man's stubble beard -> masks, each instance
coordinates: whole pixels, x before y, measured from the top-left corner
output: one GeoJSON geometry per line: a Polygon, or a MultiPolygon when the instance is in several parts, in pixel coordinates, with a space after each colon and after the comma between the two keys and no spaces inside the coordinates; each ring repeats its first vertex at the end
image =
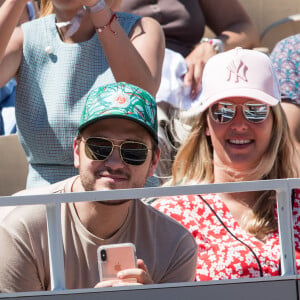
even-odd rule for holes
{"type": "MultiPolygon", "coordinates": [[[[90,175],[83,171],[79,168],[79,172],[81,184],[85,191],[108,190],[112,190],[117,189],[117,188],[114,183],[106,183],[106,186],[99,189],[95,188],[95,186],[97,179],[101,177],[100,172],[101,171],[96,171],[93,176],[90,175]]],[[[125,187],[122,189],[142,188],[144,187],[147,179],[147,176],[142,182],[138,183],[132,182],[131,186],[125,187]]],[[[129,183],[131,179],[131,174],[126,174],[126,176],[129,183]]],[[[123,172],[117,172],[109,172],[112,174],[123,174],[123,172]]]]}
{"type": "MultiPolygon", "coordinates": [[[[91,178],[91,176],[87,175],[83,172],[79,171],[80,175],[81,184],[85,191],[94,191],[98,189],[95,189],[95,179],[96,177],[91,178]]],[[[108,206],[115,206],[123,204],[129,201],[131,201],[131,199],[127,199],[129,200],[118,200],[102,201],[98,201],[100,204],[108,206]]],[[[116,188],[114,184],[109,183],[105,188],[101,189],[102,190],[115,190],[116,188]]],[[[130,187],[125,187],[130,189],[135,188],[140,188],[145,186],[146,181],[146,179],[144,183],[141,187],[141,184],[134,184],[130,187]]]]}

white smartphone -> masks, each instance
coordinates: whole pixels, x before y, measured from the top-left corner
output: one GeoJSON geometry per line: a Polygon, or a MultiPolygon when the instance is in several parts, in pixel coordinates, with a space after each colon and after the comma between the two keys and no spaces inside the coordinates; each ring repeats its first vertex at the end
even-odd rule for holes
{"type": "MultiPolygon", "coordinates": [[[[122,243],[118,244],[114,244],[99,246],[97,250],[98,264],[100,279],[100,281],[115,279],[117,278],[116,275],[119,271],[126,269],[135,268],[137,267],[135,245],[131,243],[122,243]]],[[[137,280],[133,280],[125,280],[132,282],[137,280]]]]}

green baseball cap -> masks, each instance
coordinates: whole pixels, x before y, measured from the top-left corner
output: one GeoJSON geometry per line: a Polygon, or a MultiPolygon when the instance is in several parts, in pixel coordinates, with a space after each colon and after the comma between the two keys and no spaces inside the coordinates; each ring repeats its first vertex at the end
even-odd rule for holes
{"type": "Polygon", "coordinates": [[[157,108],[155,99],[146,91],[134,85],[123,82],[118,82],[99,87],[91,91],[88,95],[85,104],[83,112],[81,116],[80,124],[78,129],[81,133],[83,129],[101,119],[116,118],[128,119],[137,123],[145,128],[158,144],[157,129],[158,126],[157,121],[157,108]]]}

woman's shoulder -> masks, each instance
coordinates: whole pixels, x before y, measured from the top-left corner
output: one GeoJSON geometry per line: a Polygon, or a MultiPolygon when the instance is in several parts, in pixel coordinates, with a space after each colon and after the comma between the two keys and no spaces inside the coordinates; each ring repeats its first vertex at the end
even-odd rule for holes
{"type": "Polygon", "coordinates": [[[44,16],[33,20],[29,22],[26,22],[21,25],[22,28],[36,28],[42,24],[44,23],[47,24],[47,23],[51,23],[55,24],[55,15],[53,14],[49,14],[51,15],[44,16]]]}
{"type": "Polygon", "coordinates": [[[33,40],[35,39],[40,40],[41,38],[45,38],[50,34],[48,33],[55,31],[56,29],[55,20],[55,16],[56,15],[53,14],[42,17],[33,20],[29,22],[23,23],[21,26],[23,32],[28,39],[33,40]],[[33,31],[36,34],[32,34],[33,31]]]}

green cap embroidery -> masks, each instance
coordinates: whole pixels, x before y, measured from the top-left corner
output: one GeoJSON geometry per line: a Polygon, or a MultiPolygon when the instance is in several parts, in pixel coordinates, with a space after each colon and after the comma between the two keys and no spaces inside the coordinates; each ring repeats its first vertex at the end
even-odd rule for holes
{"type": "Polygon", "coordinates": [[[134,121],[145,128],[157,142],[158,141],[157,134],[157,109],[155,99],[146,91],[134,85],[123,82],[118,82],[97,88],[91,91],[87,97],[83,112],[81,116],[80,124],[78,130],[80,132],[89,125],[101,119],[108,118],[122,118],[134,121]]]}

